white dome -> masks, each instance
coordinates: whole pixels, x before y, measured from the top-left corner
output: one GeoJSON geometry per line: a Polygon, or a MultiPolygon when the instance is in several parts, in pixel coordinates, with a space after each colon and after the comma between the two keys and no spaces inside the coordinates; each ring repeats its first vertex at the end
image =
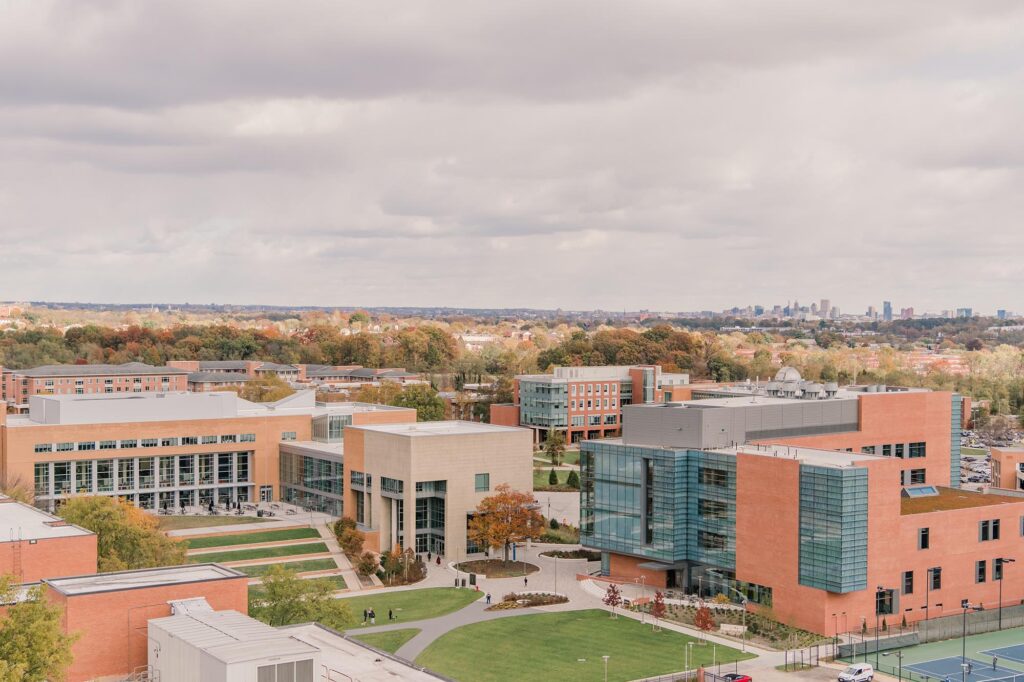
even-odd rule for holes
{"type": "Polygon", "coordinates": [[[786,366],[780,369],[775,376],[775,381],[801,381],[801,374],[795,368],[786,366]]]}

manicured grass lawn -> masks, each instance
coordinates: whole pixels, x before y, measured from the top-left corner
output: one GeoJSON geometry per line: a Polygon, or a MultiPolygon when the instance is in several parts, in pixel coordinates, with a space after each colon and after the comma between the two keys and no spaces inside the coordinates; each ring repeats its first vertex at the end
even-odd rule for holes
{"type": "Polygon", "coordinates": [[[239,571],[251,577],[258,577],[264,575],[274,566],[282,566],[289,570],[300,572],[337,569],[337,563],[332,559],[325,558],[275,564],[268,564],[237,567],[239,571]]]}
{"type": "Polygon", "coordinates": [[[157,518],[161,530],[168,531],[204,527],[248,524],[255,523],[267,523],[262,519],[257,517],[241,516],[223,516],[161,516],[157,518]]]}
{"type": "Polygon", "coordinates": [[[252,533],[233,534],[199,538],[185,540],[189,549],[199,549],[226,546],[251,544],[319,537],[318,530],[310,528],[294,528],[288,529],[274,530],[252,533]]]}
{"type": "MultiPolygon", "coordinates": [[[[561,460],[561,464],[578,465],[580,454],[579,450],[571,450],[563,453],[561,460]]],[[[549,462],[551,461],[543,450],[535,454],[535,458],[543,459],[544,461],[549,462]]]]}
{"type": "Polygon", "coordinates": [[[983,457],[987,455],[988,451],[984,449],[964,447],[961,447],[961,455],[973,456],[978,457],[983,457]]]}
{"type": "MultiPolygon", "coordinates": [[[[670,673],[683,669],[685,645],[691,641],[696,642],[692,648],[695,667],[712,663],[712,646],[685,635],[667,630],[653,632],[651,626],[626,618],[613,619],[603,610],[581,611],[510,617],[459,627],[436,640],[415,660],[418,664],[459,681],[488,682],[516,679],[590,682],[603,679],[604,667],[602,656],[609,655],[608,681],[624,681],[670,673]]],[[[754,657],[732,648],[719,645],[716,649],[717,661],[728,662],[754,657]]]]}
{"type": "Polygon", "coordinates": [[[535,468],[533,472],[533,484],[534,490],[548,490],[572,492],[577,492],[578,488],[569,487],[566,483],[566,481],[570,472],[566,470],[556,470],[556,475],[560,484],[556,487],[549,484],[550,468],[535,468]]]}
{"type": "MultiPolygon", "coordinates": [[[[343,576],[339,575],[334,576],[328,576],[320,578],[308,578],[308,580],[318,580],[330,582],[336,590],[346,589],[347,585],[343,576]]],[[[250,597],[262,595],[265,590],[261,585],[249,585],[249,595],[250,597]]]]}
{"type": "Polygon", "coordinates": [[[228,562],[266,558],[273,558],[316,553],[329,551],[324,542],[285,546],[257,548],[220,552],[215,552],[190,556],[189,561],[193,563],[228,562]]]}
{"type": "Polygon", "coordinates": [[[376,648],[393,654],[397,652],[400,647],[422,631],[417,628],[405,628],[386,632],[361,635],[354,638],[376,648]]]}
{"type": "MultiPolygon", "coordinates": [[[[392,609],[399,621],[409,622],[441,616],[460,609],[482,597],[484,593],[469,589],[443,588],[426,588],[394,592],[387,592],[343,599],[357,620],[361,622],[362,610],[372,608],[376,612],[378,625],[387,623],[388,609],[392,609]]],[[[350,632],[358,630],[358,623],[350,632]]]]}
{"type": "Polygon", "coordinates": [[[481,574],[488,578],[496,578],[519,577],[531,574],[540,569],[535,565],[520,561],[510,561],[506,563],[500,559],[466,561],[457,565],[458,569],[467,573],[481,574]]]}

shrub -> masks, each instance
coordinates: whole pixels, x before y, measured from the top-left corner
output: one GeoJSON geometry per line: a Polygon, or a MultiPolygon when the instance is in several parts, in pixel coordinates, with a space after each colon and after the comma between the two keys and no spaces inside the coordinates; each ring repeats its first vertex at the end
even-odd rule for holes
{"type": "Polygon", "coordinates": [[[336,537],[340,537],[345,530],[356,530],[356,524],[355,520],[347,517],[344,517],[335,522],[333,529],[336,537]]]}
{"type": "Polygon", "coordinates": [[[712,601],[717,604],[729,604],[731,601],[728,596],[722,593],[717,593],[714,597],[712,601]]]}
{"type": "Polygon", "coordinates": [[[338,538],[338,542],[345,554],[350,557],[354,557],[358,556],[362,553],[365,540],[365,534],[355,529],[345,529],[338,538]]]}
{"type": "Polygon", "coordinates": [[[549,485],[553,486],[557,486],[559,484],[558,477],[556,471],[552,468],[549,473],[548,481],[549,485]]]}
{"type": "Polygon", "coordinates": [[[580,483],[579,476],[576,470],[571,470],[567,477],[566,484],[570,487],[579,489],[580,483]]]}
{"type": "Polygon", "coordinates": [[[553,530],[557,530],[559,527],[559,523],[556,519],[552,518],[549,523],[549,527],[553,530]]]}
{"type": "Polygon", "coordinates": [[[356,568],[357,572],[360,576],[367,577],[377,571],[378,567],[378,562],[376,557],[372,552],[366,551],[359,558],[356,568]]]}
{"type": "Polygon", "coordinates": [[[519,608],[526,608],[564,603],[568,602],[567,598],[561,595],[546,593],[529,593],[525,594],[509,593],[504,596],[501,602],[488,607],[486,610],[503,610],[519,608]]]}

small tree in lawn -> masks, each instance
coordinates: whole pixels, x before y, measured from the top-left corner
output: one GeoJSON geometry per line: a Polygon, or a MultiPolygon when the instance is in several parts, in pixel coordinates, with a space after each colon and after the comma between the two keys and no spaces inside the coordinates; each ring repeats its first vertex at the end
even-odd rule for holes
{"type": "Polygon", "coordinates": [[[550,486],[557,486],[559,482],[557,474],[554,468],[552,468],[549,473],[548,482],[550,486]]]}
{"type": "Polygon", "coordinates": [[[544,444],[544,451],[548,456],[553,466],[558,466],[566,449],[564,436],[561,431],[551,428],[547,431],[547,437],[544,444]]]}
{"type": "Polygon", "coordinates": [[[615,611],[616,607],[622,604],[622,598],[621,593],[617,585],[614,584],[610,584],[602,601],[606,605],[611,607],[611,617],[617,618],[617,615],[615,611]]]}
{"type": "Polygon", "coordinates": [[[704,633],[709,632],[715,628],[715,621],[710,608],[705,605],[701,605],[697,610],[694,617],[694,625],[704,633]]]}
{"type": "Polygon", "coordinates": [[[659,590],[655,591],[654,599],[650,606],[649,612],[653,619],[653,628],[655,631],[659,629],[658,625],[658,621],[664,617],[666,610],[663,593],[659,590]]]}
{"type": "Polygon", "coordinates": [[[509,544],[527,539],[536,539],[543,533],[543,518],[536,508],[536,502],[532,494],[513,490],[508,484],[500,484],[495,489],[495,493],[481,501],[469,523],[469,536],[477,545],[495,548],[503,547],[505,565],[509,560],[509,544]]]}

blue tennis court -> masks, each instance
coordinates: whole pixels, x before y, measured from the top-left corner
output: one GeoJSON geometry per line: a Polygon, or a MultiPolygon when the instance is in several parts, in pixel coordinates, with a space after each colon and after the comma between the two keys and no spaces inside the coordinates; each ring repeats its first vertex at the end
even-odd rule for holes
{"type": "Polygon", "coordinates": [[[1017,644],[1009,646],[979,652],[979,653],[994,656],[1000,659],[1004,659],[1018,663],[1024,663],[1024,644],[1017,644]]]}
{"type": "MultiPolygon", "coordinates": [[[[949,680],[953,682],[963,681],[964,677],[961,665],[962,659],[958,656],[944,658],[904,665],[904,669],[935,680],[949,680]]],[[[978,682],[1008,678],[1023,675],[1020,671],[1005,668],[997,665],[994,670],[991,664],[991,660],[984,662],[976,659],[968,658],[967,662],[971,667],[970,673],[965,677],[968,682],[978,682]]]]}

